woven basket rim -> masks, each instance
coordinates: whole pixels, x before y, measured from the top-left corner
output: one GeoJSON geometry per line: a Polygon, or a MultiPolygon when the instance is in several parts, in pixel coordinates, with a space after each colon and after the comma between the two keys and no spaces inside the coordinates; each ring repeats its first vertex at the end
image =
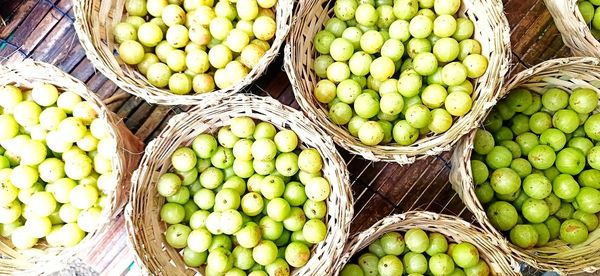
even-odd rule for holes
{"type": "MultiPolygon", "coordinates": [[[[242,81],[226,89],[218,89],[208,93],[180,95],[170,93],[167,89],[154,87],[146,79],[134,66],[124,64],[113,53],[116,49],[110,30],[106,30],[105,24],[111,27],[121,20],[109,19],[109,11],[113,4],[123,4],[125,1],[78,0],[73,2],[73,8],[75,20],[74,27],[86,55],[96,69],[126,92],[141,98],[152,104],[173,105],[206,105],[215,100],[232,95],[246,88],[260,76],[265,73],[268,66],[278,54],[279,50],[288,34],[293,17],[292,12],[294,0],[279,0],[275,8],[277,30],[270,48],[256,65],[242,81]],[[106,16],[99,16],[96,5],[101,5],[100,11],[106,16]],[[96,4],[100,1],[104,4],[96,4]],[[107,2],[110,6],[105,6],[107,2]]],[[[115,8],[115,13],[123,12],[123,6],[115,8]]],[[[124,15],[120,13],[119,19],[124,15]]]]}
{"type": "MultiPolygon", "coordinates": [[[[501,245],[504,251],[509,252],[517,259],[525,262],[537,269],[568,273],[592,272],[600,270],[600,256],[594,253],[600,251],[600,228],[591,232],[588,241],[581,245],[571,248],[562,241],[556,240],[543,247],[525,250],[511,244],[507,237],[492,226],[483,207],[477,198],[472,180],[470,161],[473,141],[476,129],[459,141],[451,159],[452,167],[450,174],[450,181],[453,187],[467,207],[475,216],[478,222],[490,236],[494,236],[502,241],[501,245]]],[[[524,86],[539,93],[548,87],[584,87],[592,88],[600,94],[600,59],[589,57],[572,57],[546,61],[513,76],[502,89],[501,97],[507,95],[512,89],[524,86]],[[550,77],[557,74],[562,75],[569,74],[569,79],[550,77]],[[592,85],[582,78],[593,79],[596,83],[592,85]]],[[[594,113],[600,112],[599,106],[594,113]]]]}
{"type": "Polygon", "coordinates": [[[600,58],[600,43],[592,34],[589,25],[585,23],[583,17],[578,8],[578,0],[544,0],[545,3],[548,10],[552,16],[556,26],[560,32],[564,42],[576,55],[583,56],[588,56],[600,58]]]}
{"type": "Polygon", "coordinates": [[[414,228],[419,228],[429,232],[437,232],[445,236],[449,241],[460,242],[469,242],[478,248],[482,257],[488,264],[494,275],[520,275],[520,267],[516,260],[500,251],[496,250],[501,241],[486,234],[482,229],[467,222],[459,217],[425,211],[410,211],[400,214],[396,214],[388,216],[378,221],[367,229],[352,236],[344,250],[344,254],[336,266],[335,275],[340,272],[350,259],[385,233],[394,231],[405,232],[409,229],[414,228]]]}
{"type": "Polygon", "coordinates": [[[0,272],[15,273],[26,271],[33,273],[48,274],[59,269],[60,264],[80,254],[84,254],[98,242],[102,235],[108,228],[113,218],[118,214],[124,206],[127,196],[123,195],[123,185],[129,181],[128,168],[137,165],[130,162],[136,162],[134,150],[139,149],[143,144],[129,132],[115,115],[108,109],[97,95],[90,90],[83,82],[64,72],[58,68],[48,63],[27,59],[19,63],[0,65],[0,85],[14,84],[20,87],[30,87],[37,82],[51,83],[58,88],[60,93],[67,91],[76,93],[89,103],[98,112],[98,117],[108,125],[111,137],[116,141],[128,139],[123,144],[115,145],[115,154],[112,160],[115,186],[107,195],[109,199],[109,205],[103,208],[98,228],[94,231],[87,234],[85,238],[76,246],[69,248],[48,248],[21,250],[14,250],[10,245],[5,243],[6,239],[1,237],[0,246],[0,254],[7,258],[0,259],[0,272]]]}
{"type": "Polygon", "coordinates": [[[333,138],[336,143],[352,153],[374,161],[395,162],[401,164],[409,164],[419,159],[449,151],[459,138],[475,127],[485,111],[495,104],[499,89],[503,82],[502,78],[497,77],[507,75],[510,64],[510,37],[508,21],[503,12],[503,6],[500,1],[486,0],[464,0],[459,13],[468,17],[474,21],[476,37],[484,47],[484,53],[490,62],[485,75],[478,79],[475,88],[476,97],[471,111],[466,115],[454,120],[453,126],[446,132],[440,135],[429,135],[422,137],[411,146],[400,146],[396,144],[371,146],[364,145],[356,138],[350,135],[344,127],[333,124],[327,117],[325,108],[315,100],[312,94],[312,90],[318,79],[312,68],[312,64],[315,54],[312,50],[312,35],[321,28],[316,28],[310,24],[322,22],[331,14],[330,9],[333,3],[325,0],[312,0],[299,4],[297,22],[290,33],[285,50],[285,68],[291,82],[295,97],[300,106],[310,119],[316,123],[333,138]],[[323,6],[329,4],[328,10],[324,10],[323,6]],[[485,51],[488,44],[489,53],[485,51]],[[482,20],[489,20],[482,24],[482,20]],[[480,29],[481,34],[477,33],[480,29]]]}
{"type": "Polygon", "coordinates": [[[334,146],[330,138],[320,134],[312,123],[308,122],[300,112],[284,105],[269,97],[261,97],[243,94],[238,94],[231,97],[217,101],[210,106],[191,110],[177,115],[170,120],[167,126],[156,139],[149,143],[140,165],[132,177],[132,192],[125,213],[130,246],[134,249],[136,261],[147,274],[191,274],[192,270],[186,269],[177,251],[163,242],[162,235],[164,225],[155,214],[144,213],[144,210],[152,209],[152,205],[160,205],[162,201],[151,183],[161,174],[170,169],[169,155],[180,145],[187,144],[200,133],[212,132],[228,122],[229,118],[245,115],[258,120],[270,122],[278,128],[285,126],[295,131],[302,143],[320,151],[325,165],[323,171],[325,176],[332,184],[332,191],[328,203],[328,234],[325,241],[318,244],[312,248],[313,255],[306,266],[292,271],[292,275],[301,275],[305,274],[324,275],[332,269],[334,261],[340,256],[349,232],[350,223],[353,213],[353,201],[346,165],[334,146]],[[153,231],[153,237],[139,231],[142,226],[146,232],[153,231]],[[311,140],[306,139],[310,134],[311,140]]]}

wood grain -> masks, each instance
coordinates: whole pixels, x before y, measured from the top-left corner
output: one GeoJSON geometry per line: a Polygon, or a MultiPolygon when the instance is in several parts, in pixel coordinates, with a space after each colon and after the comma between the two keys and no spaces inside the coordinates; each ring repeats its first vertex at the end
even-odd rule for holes
{"type": "MultiPolygon", "coordinates": [[[[55,64],[83,81],[103,99],[110,101],[108,107],[122,117],[126,124],[138,137],[147,142],[155,137],[173,115],[183,111],[189,107],[167,107],[151,105],[138,98],[129,95],[96,71],[87,60],[73,29],[70,11],[72,4],[71,0],[27,0],[0,1],[0,14],[7,22],[0,29],[0,58],[4,63],[20,61],[28,56],[55,64]],[[19,47],[19,51],[2,40],[19,47]]],[[[411,166],[402,166],[386,163],[374,163],[341,151],[348,165],[352,183],[352,191],[356,200],[355,215],[351,228],[353,232],[360,231],[388,214],[420,209],[459,215],[472,222],[472,216],[464,207],[459,198],[452,190],[448,182],[449,163],[449,153],[419,161],[411,166]]],[[[544,5],[542,0],[504,0],[505,11],[511,27],[512,53],[511,75],[549,58],[569,56],[571,51],[563,45],[560,35],[544,5]]],[[[138,275],[138,270],[132,268],[133,254],[126,244],[126,233],[123,227],[123,219],[119,218],[108,232],[102,246],[97,247],[84,260],[105,275],[138,275]]],[[[294,108],[298,108],[282,65],[280,56],[270,67],[266,74],[245,91],[263,95],[269,95],[294,108]]]]}

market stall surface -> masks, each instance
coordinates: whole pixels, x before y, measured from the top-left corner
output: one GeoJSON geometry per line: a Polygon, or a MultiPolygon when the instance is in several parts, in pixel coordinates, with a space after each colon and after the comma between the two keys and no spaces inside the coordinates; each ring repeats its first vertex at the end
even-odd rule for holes
{"type": "MultiPolygon", "coordinates": [[[[19,62],[27,57],[51,63],[82,80],[105,101],[109,108],[122,118],[135,135],[146,142],[151,141],[165,126],[170,117],[186,110],[186,106],[166,106],[152,105],[123,91],[93,68],[80,45],[73,26],[72,0],[0,0],[0,59],[1,63],[19,62]]],[[[353,195],[355,199],[355,215],[351,229],[352,233],[365,229],[386,215],[413,210],[426,210],[461,216],[470,222],[475,220],[448,183],[451,152],[419,161],[412,165],[403,167],[390,163],[370,162],[340,149],[350,172],[353,195]]],[[[571,52],[564,44],[542,0],[503,0],[505,11],[511,27],[512,54],[511,75],[547,59],[570,56],[571,52]]],[[[139,275],[139,270],[133,263],[133,253],[126,245],[127,236],[123,217],[119,217],[105,235],[101,246],[96,247],[89,255],[70,267],[71,274],[77,272],[100,273],[106,275],[139,275]]],[[[288,105],[298,109],[289,81],[283,68],[281,55],[269,68],[268,72],[245,91],[261,95],[269,95],[288,105]]]]}

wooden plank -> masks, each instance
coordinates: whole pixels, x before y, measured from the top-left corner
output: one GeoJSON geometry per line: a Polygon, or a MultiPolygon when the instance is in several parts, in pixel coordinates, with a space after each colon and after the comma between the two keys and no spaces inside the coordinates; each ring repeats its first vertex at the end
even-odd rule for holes
{"type": "MultiPolygon", "coordinates": [[[[403,201],[398,204],[400,206],[405,206],[406,210],[422,209],[424,210],[429,202],[433,201],[437,191],[439,191],[445,187],[449,187],[447,179],[448,171],[442,170],[432,170],[423,177],[432,178],[429,180],[418,180],[414,182],[417,187],[423,187],[420,192],[414,192],[408,193],[406,197],[403,201]]],[[[449,193],[453,193],[451,189],[449,189],[449,193]]]]}
{"type": "Polygon", "coordinates": [[[525,65],[521,60],[520,57],[511,52],[511,60],[513,64],[513,65],[510,69],[509,73],[509,77],[511,77],[515,75],[517,73],[528,68],[529,66],[525,65]]]}
{"type": "Polygon", "coordinates": [[[174,112],[170,112],[172,113],[168,113],[167,115],[157,128],[151,133],[149,137],[145,138],[145,140],[143,140],[147,143],[157,137],[163,129],[167,126],[168,122],[175,114],[174,112]]]}
{"type": "MultiPolygon", "coordinates": [[[[69,19],[56,10],[47,1],[21,0],[9,2],[14,12],[7,26],[0,29],[0,36],[20,46],[27,52],[31,51],[33,57],[56,64],[88,84],[100,97],[111,100],[109,108],[125,119],[128,126],[142,139],[149,141],[158,135],[173,115],[190,107],[159,107],[150,105],[118,88],[94,69],[85,57],[69,19]]],[[[469,220],[473,219],[447,181],[448,169],[446,165],[450,152],[438,158],[429,158],[404,167],[389,163],[374,163],[355,156],[338,147],[337,148],[348,164],[356,210],[351,229],[353,233],[368,227],[377,220],[391,213],[399,213],[411,209],[424,209],[462,216],[469,220]]],[[[560,36],[541,0],[504,0],[505,11],[511,27],[511,38],[513,42],[513,74],[549,58],[571,55],[569,49],[564,47],[560,36]]],[[[98,270],[107,275],[125,275],[132,260],[132,252],[120,245],[126,234],[119,218],[103,244],[117,244],[113,250],[98,250],[91,263],[95,263],[98,270]]],[[[270,95],[283,103],[299,109],[288,80],[282,66],[283,58],[281,53],[264,74],[248,90],[260,95],[270,95]]],[[[53,0],[61,10],[71,13],[69,0],[53,0]]],[[[7,56],[16,49],[5,46],[0,52],[0,56],[7,56]]],[[[23,56],[16,54],[12,60],[21,60],[23,56]]],[[[136,270],[131,270],[130,275],[137,275],[136,270]]]]}
{"type": "MultiPolygon", "coordinates": [[[[50,3],[43,1],[39,1],[35,6],[27,15],[23,21],[20,25],[7,39],[12,43],[19,46],[23,44],[31,35],[32,31],[52,8],[50,3]]],[[[0,51],[0,56],[8,56],[15,50],[6,48],[0,51]]]]}
{"type": "Polygon", "coordinates": [[[103,99],[106,99],[113,95],[118,88],[118,86],[114,83],[111,81],[106,80],[97,90],[94,91],[103,99]]]}
{"type": "Polygon", "coordinates": [[[135,133],[137,131],[144,121],[148,116],[148,114],[152,112],[156,107],[155,105],[152,105],[146,102],[142,102],[142,104],[131,114],[125,117],[125,123],[130,130],[135,133]]]}
{"type": "Polygon", "coordinates": [[[437,175],[435,172],[443,171],[444,165],[442,161],[429,158],[418,162],[413,166],[409,166],[390,168],[387,169],[382,176],[375,181],[376,189],[383,194],[388,195],[390,200],[398,205],[405,203],[410,210],[408,206],[416,204],[427,189],[433,180],[437,175]],[[413,168],[419,168],[418,170],[413,168]]]}
{"type": "Polygon", "coordinates": [[[527,17],[527,15],[532,8],[539,5],[542,0],[533,0],[528,1],[516,0],[503,0],[504,11],[512,30],[514,26],[518,25],[521,21],[527,17]]]}
{"type": "Polygon", "coordinates": [[[96,71],[89,60],[85,58],[80,61],[77,65],[69,70],[71,75],[72,75],[80,80],[85,81],[86,81],[92,76],[96,73],[96,71]]]}
{"type": "MultiPolygon", "coordinates": [[[[378,163],[366,160],[360,157],[356,156],[352,156],[346,160],[349,173],[352,180],[353,181],[360,179],[374,179],[374,177],[380,169],[391,164],[378,163]]],[[[367,186],[372,182],[370,181],[365,181],[367,186]]]]}
{"type": "Polygon", "coordinates": [[[85,53],[79,43],[74,29],[72,25],[69,25],[68,30],[64,32],[60,39],[57,40],[57,43],[65,43],[60,47],[50,46],[36,49],[35,56],[39,59],[52,63],[63,69],[68,71],[75,66],[85,57],[85,53]],[[40,50],[42,49],[48,49],[46,50],[40,50]]]}
{"type": "Polygon", "coordinates": [[[145,121],[139,128],[135,135],[141,139],[146,140],[158,127],[163,121],[166,121],[165,118],[169,113],[174,113],[172,109],[168,106],[158,106],[150,115],[145,121]]]}
{"type": "Polygon", "coordinates": [[[90,88],[90,90],[97,92],[105,83],[110,82],[104,75],[100,74],[94,74],[90,79],[86,81],[86,85],[90,88]]]}
{"type": "MultiPolygon", "coordinates": [[[[562,37],[557,29],[555,34],[553,32],[553,38],[551,42],[549,42],[549,46],[547,51],[542,50],[544,49],[539,49],[535,54],[538,58],[538,63],[542,61],[548,60],[554,58],[572,56],[570,49],[566,46],[565,46],[563,42],[562,37]]],[[[553,29],[557,28],[553,24],[553,29]]],[[[544,48],[539,46],[536,48],[544,48]]]]}
{"type": "Polygon", "coordinates": [[[354,179],[351,184],[351,188],[353,199],[358,199],[363,192],[368,189],[367,185],[361,181],[356,181],[356,179],[354,179]]]}
{"type": "Polygon", "coordinates": [[[475,219],[474,215],[468,210],[458,195],[454,196],[453,194],[453,198],[449,201],[449,205],[444,209],[441,212],[459,216],[468,221],[474,221],[475,219]]]}
{"type": "Polygon", "coordinates": [[[7,38],[19,25],[25,18],[29,13],[29,11],[39,2],[36,0],[24,0],[22,1],[8,1],[8,3],[2,3],[8,5],[6,9],[3,8],[0,16],[2,16],[5,24],[0,30],[0,38],[7,38]]]}
{"type": "Polygon", "coordinates": [[[554,57],[548,57],[548,59],[553,58],[566,57],[573,56],[573,54],[569,48],[565,46],[560,50],[558,51],[554,57]]]}
{"type": "Polygon", "coordinates": [[[564,46],[562,42],[562,38],[556,27],[552,21],[548,21],[540,36],[533,40],[523,45],[524,49],[520,57],[523,62],[529,65],[534,65],[544,61],[544,56],[552,56],[564,46]]]}
{"type": "Polygon", "coordinates": [[[284,70],[283,69],[283,49],[281,49],[279,54],[268,68],[266,72],[255,82],[253,86],[257,86],[258,88],[269,92],[269,93],[273,98],[277,98],[290,83],[284,70]]]}
{"type": "MultiPolygon", "coordinates": [[[[46,15],[32,31],[33,35],[22,44],[22,51],[30,52],[43,41],[48,45],[54,45],[58,43],[52,38],[57,38],[61,36],[56,32],[65,32],[71,23],[69,18],[63,18],[63,15],[57,10],[53,8],[46,15]],[[55,31],[48,37],[51,31],[55,31]],[[61,18],[58,22],[57,18],[61,18]]],[[[56,7],[62,10],[68,10],[72,7],[72,2],[68,0],[62,0],[56,4],[56,7]]]]}
{"type": "Polygon", "coordinates": [[[111,111],[115,112],[121,108],[129,99],[134,98],[134,96],[119,88],[111,97],[111,99],[109,103],[105,102],[108,106],[111,111]]]}
{"type": "Polygon", "coordinates": [[[141,98],[133,97],[129,97],[125,102],[117,111],[116,113],[121,117],[125,117],[139,106],[143,101],[141,98]]]}
{"type": "Polygon", "coordinates": [[[356,233],[369,227],[377,221],[390,214],[394,210],[394,206],[382,196],[367,189],[365,192],[364,196],[360,197],[355,203],[355,216],[351,225],[351,233],[356,233]]]}
{"type": "Polygon", "coordinates": [[[268,83],[260,85],[255,85],[252,89],[257,90],[256,93],[261,94],[268,95],[272,97],[277,99],[286,94],[291,94],[292,90],[290,83],[286,76],[285,72],[277,72],[273,77],[282,81],[279,82],[274,82],[272,81],[268,83]],[[283,81],[284,79],[287,81],[283,81]]]}
{"type": "Polygon", "coordinates": [[[547,11],[541,0],[527,15],[513,30],[511,36],[513,52],[521,57],[526,52],[528,48],[538,40],[539,36],[548,24],[552,23],[551,15],[547,11]]]}
{"type": "Polygon", "coordinates": [[[286,105],[291,105],[291,103],[295,102],[295,100],[293,92],[291,86],[287,86],[281,95],[280,95],[276,98],[282,103],[286,105]]]}

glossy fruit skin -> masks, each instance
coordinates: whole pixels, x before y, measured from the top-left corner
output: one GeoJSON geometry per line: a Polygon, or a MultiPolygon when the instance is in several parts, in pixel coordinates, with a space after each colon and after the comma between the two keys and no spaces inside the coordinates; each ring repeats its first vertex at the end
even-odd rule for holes
{"type": "Polygon", "coordinates": [[[428,262],[426,257],[422,254],[411,252],[407,252],[403,257],[403,262],[405,265],[405,269],[406,273],[421,273],[421,274],[426,272],[428,268],[428,262]]]}
{"type": "Polygon", "coordinates": [[[405,251],[405,243],[404,238],[400,233],[394,232],[390,232],[385,234],[380,238],[383,251],[386,254],[398,255],[405,251]]]}
{"type": "Polygon", "coordinates": [[[598,222],[599,218],[594,214],[588,213],[584,211],[578,211],[580,210],[573,212],[573,218],[578,220],[582,222],[587,226],[589,232],[595,230],[598,226],[598,222]]]}
{"type": "Polygon", "coordinates": [[[324,241],[329,233],[324,219],[327,214],[327,201],[332,190],[329,181],[323,174],[324,161],[319,151],[314,148],[297,149],[301,142],[296,133],[288,129],[277,130],[273,125],[263,122],[256,123],[252,118],[242,116],[231,119],[231,125],[222,127],[213,134],[201,134],[192,141],[192,146],[178,148],[171,157],[174,173],[168,172],[162,175],[163,180],[156,183],[165,194],[175,193],[166,197],[167,201],[162,207],[161,218],[168,226],[165,235],[168,245],[178,249],[184,248],[184,261],[188,264],[206,264],[207,273],[228,270],[235,275],[247,272],[257,263],[270,273],[289,273],[289,267],[303,267],[311,257],[310,246],[324,241]],[[209,252],[206,256],[191,254],[190,250],[197,252],[209,252]],[[174,169],[187,169],[191,171],[182,172],[174,169]],[[240,170],[240,164],[246,164],[244,169],[240,170]],[[251,169],[252,173],[246,173],[246,168],[251,169]]]}
{"type": "MultiPolygon", "coordinates": [[[[3,236],[10,239],[19,250],[34,247],[41,239],[46,238],[49,247],[65,246],[72,247],[80,243],[87,233],[97,230],[102,208],[107,206],[107,193],[113,189],[112,158],[116,147],[110,127],[100,119],[94,107],[78,95],[79,91],[65,91],[48,83],[38,82],[30,89],[24,90],[16,85],[7,85],[0,88],[1,99],[0,123],[2,144],[0,162],[0,200],[2,204],[0,219],[3,236]]],[[[171,217],[175,223],[181,220],[181,209],[177,209],[171,217]]],[[[123,23],[129,27],[133,24],[123,23]]],[[[126,59],[128,53],[123,53],[126,59]]]]}
{"type": "Polygon", "coordinates": [[[558,170],[562,173],[573,175],[577,175],[585,168],[586,162],[585,157],[580,150],[572,148],[566,148],[562,150],[557,154],[556,162],[556,166],[558,170]]]}
{"type": "Polygon", "coordinates": [[[487,167],[482,161],[476,160],[472,160],[471,163],[471,167],[473,175],[473,179],[475,184],[478,185],[482,184],[488,179],[489,175],[489,171],[487,167]]]}
{"type": "Polygon", "coordinates": [[[568,243],[573,245],[581,243],[587,240],[588,236],[587,227],[581,221],[570,219],[565,221],[561,224],[560,231],[560,238],[564,241],[568,243]]]}
{"type": "Polygon", "coordinates": [[[429,133],[440,134],[447,132],[453,125],[453,117],[465,116],[473,107],[473,88],[472,79],[482,76],[487,71],[487,57],[483,56],[480,43],[471,38],[474,32],[474,23],[465,18],[454,19],[461,2],[453,0],[447,3],[440,2],[436,8],[431,0],[421,7],[418,0],[402,0],[397,3],[386,0],[380,3],[339,0],[335,2],[333,9],[335,16],[324,23],[324,28],[318,31],[312,40],[317,55],[313,65],[319,80],[314,93],[319,102],[326,103],[329,118],[334,124],[347,127],[348,131],[362,144],[369,146],[383,145],[394,142],[403,146],[413,145],[419,138],[419,134],[429,133]],[[405,113],[417,100],[427,108],[429,112],[405,113]],[[384,128],[383,133],[377,126],[359,119],[373,119],[376,114],[384,128]],[[346,83],[355,82],[357,88],[349,93],[346,83]],[[403,115],[411,127],[396,119],[403,115]],[[393,124],[391,136],[387,129],[389,124],[393,124]],[[420,95],[422,86],[430,88],[420,95]],[[333,93],[333,85],[337,85],[337,93],[333,93]],[[399,77],[394,77],[399,70],[399,77]]]}
{"type": "Polygon", "coordinates": [[[378,267],[379,258],[373,254],[371,253],[365,253],[360,256],[358,260],[358,264],[364,272],[368,275],[377,275],[378,273],[378,267]]]}
{"type": "Polygon", "coordinates": [[[502,168],[495,170],[492,174],[490,179],[490,183],[495,192],[499,194],[511,194],[517,191],[521,186],[521,180],[517,173],[513,170],[509,168],[502,168]]]}
{"type": "Polygon", "coordinates": [[[489,267],[485,261],[481,259],[480,259],[478,263],[474,266],[469,268],[464,269],[465,273],[468,275],[489,275],[491,271],[489,267]]]}
{"type": "Polygon", "coordinates": [[[442,253],[438,253],[431,257],[429,261],[429,268],[434,275],[447,275],[451,273],[455,268],[455,264],[451,257],[446,254],[442,253]]]}
{"type": "Polygon", "coordinates": [[[514,227],[510,232],[510,239],[512,243],[522,248],[533,248],[537,244],[538,240],[538,234],[534,227],[530,225],[526,224],[519,224],[514,227]]]}
{"type": "Polygon", "coordinates": [[[571,200],[575,198],[579,192],[580,189],[578,184],[572,176],[566,174],[562,174],[558,176],[553,180],[553,192],[560,198],[566,200],[571,200]]]}
{"type": "Polygon", "coordinates": [[[404,268],[403,264],[400,259],[396,256],[392,255],[386,255],[379,260],[378,265],[378,270],[381,276],[382,275],[395,275],[402,274],[404,270],[404,268]]]}
{"type": "Polygon", "coordinates": [[[345,276],[360,276],[364,275],[364,273],[360,266],[356,264],[346,264],[340,273],[340,275],[345,276]]]}
{"type": "MultiPolygon", "coordinates": [[[[496,105],[495,109],[484,122],[485,128],[479,129],[475,136],[471,164],[471,169],[477,197],[487,212],[491,224],[500,231],[508,231],[512,244],[524,248],[542,247],[556,239],[561,239],[564,243],[575,244],[584,242],[591,230],[596,228],[598,218],[592,214],[600,212],[600,199],[599,186],[593,183],[592,178],[600,175],[594,167],[597,159],[594,150],[594,136],[600,123],[596,114],[587,114],[596,108],[598,95],[595,91],[584,88],[576,88],[569,92],[558,88],[550,88],[538,94],[524,89],[515,89],[496,105]],[[503,194],[500,178],[496,177],[505,166],[508,154],[498,146],[504,147],[512,153],[512,160],[509,168],[514,170],[522,180],[522,189],[513,193],[503,194]],[[492,136],[484,145],[485,136],[492,136]],[[489,177],[485,172],[486,166],[489,171],[489,177]]],[[[517,183],[516,179],[506,183],[517,183]]]]}
{"type": "Polygon", "coordinates": [[[509,167],[512,160],[512,154],[506,147],[500,146],[496,146],[486,155],[486,162],[488,166],[492,169],[497,170],[495,169],[505,168],[509,167]]]}
{"type": "Polygon", "coordinates": [[[596,189],[589,187],[582,187],[576,197],[576,201],[579,207],[579,209],[585,212],[594,214],[600,212],[600,192],[596,189]]]}
{"type": "Polygon", "coordinates": [[[539,223],[544,222],[548,218],[549,214],[549,208],[545,201],[540,199],[535,199],[531,198],[524,201],[522,208],[523,217],[532,223],[539,223]]]}
{"type": "Polygon", "coordinates": [[[489,206],[486,211],[492,225],[497,228],[503,231],[508,231],[516,225],[518,216],[516,209],[509,203],[502,201],[496,201],[489,206]]]}
{"type": "Polygon", "coordinates": [[[533,198],[538,199],[543,199],[547,197],[551,194],[552,190],[552,185],[550,180],[545,176],[537,174],[531,174],[526,176],[523,182],[523,187],[524,193],[533,198]]]}
{"type": "Polygon", "coordinates": [[[455,263],[459,266],[463,268],[467,268],[475,266],[479,261],[479,252],[477,248],[473,245],[469,243],[459,243],[454,247],[451,255],[455,263]]]}

